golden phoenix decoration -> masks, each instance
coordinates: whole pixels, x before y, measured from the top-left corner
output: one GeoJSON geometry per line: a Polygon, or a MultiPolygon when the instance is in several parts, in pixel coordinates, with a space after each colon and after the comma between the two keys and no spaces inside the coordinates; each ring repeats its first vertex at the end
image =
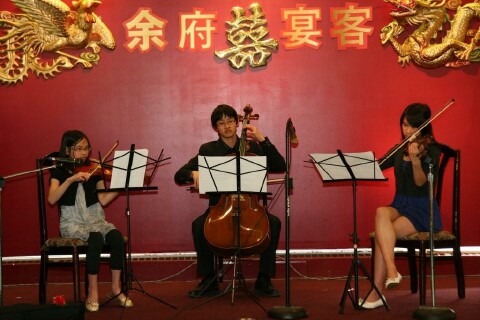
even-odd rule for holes
{"type": "Polygon", "coordinates": [[[90,68],[99,61],[100,46],[113,50],[115,46],[115,41],[111,32],[98,16],[93,12],[102,1],[96,0],[84,0],[72,1],[72,9],[66,4],[60,0],[11,0],[15,5],[23,11],[23,13],[12,13],[5,11],[0,11],[0,82],[8,85],[23,81],[28,76],[29,72],[33,72],[39,77],[48,78],[53,77],[63,69],[72,69],[79,63],[85,68],[90,68]],[[78,56],[62,51],[67,49],[83,51],[78,56]],[[50,57],[53,53],[54,58],[45,58],[46,56],[50,57]]]}
{"type": "Polygon", "coordinates": [[[461,67],[474,62],[480,62],[480,47],[476,44],[480,38],[480,29],[478,22],[480,15],[480,0],[462,5],[460,0],[443,0],[439,1],[429,0],[384,0],[398,7],[398,11],[391,11],[393,21],[382,29],[380,35],[382,44],[390,43],[398,56],[398,61],[403,67],[411,62],[424,68],[453,67],[461,67]],[[413,29],[409,34],[403,34],[409,29],[413,29]],[[399,38],[405,39],[401,44],[399,38]],[[476,28],[471,26],[476,24],[476,28]]]}
{"type": "Polygon", "coordinates": [[[231,11],[233,16],[232,20],[225,23],[230,27],[227,31],[227,38],[234,46],[220,51],[215,51],[216,56],[223,59],[227,57],[231,67],[237,69],[244,68],[248,60],[250,66],[254,68],[266,65],[268,59],[271,55],[271,49],[275,50],[278,46],[278,41],[274,39],[270,39],[262,40],[268,35],[269,31],[265,26],[267,23],[261,5],[257,3],[252,3],[249,8],[251,15],[247,17],[244,9],[240,7],[233,7],[231,11]]]}

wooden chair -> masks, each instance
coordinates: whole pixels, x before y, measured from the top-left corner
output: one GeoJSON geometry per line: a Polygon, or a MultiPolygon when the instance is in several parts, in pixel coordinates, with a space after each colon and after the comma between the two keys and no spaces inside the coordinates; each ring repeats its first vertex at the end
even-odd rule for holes
{"type": "MultiPolygon", "coordinates": [[[[80,292],[80,259],[80,254],[86,254],[88,247],[88,243],[82,240],[73,238],[64,238],[59,235],[51,237],[48,232],[47,213],[45,200],[46,198],[45,191],[44,170],[40,170],[43,165],[43,159],[37,159],[36,163],[37,173],[37,185],[38,201],[40,224],[40,268],[39,291],[39,304],[46,304],[46,297],[48,270],[51,267],[70,267],[72,272],[73,280],[74,301],[78,302],[81,301],[80,292]],[[59,258],[59,256],[68,256],[64,257],[59,258]]],[[[88,295],[88,278],[85,270],[85,295],[88,295]]],[[[110,248],[106,244],[103,249],[102,253],[110,253],[110,248]]],[[[122,272],[122,287],[125,288],[125,272],[122,272]]],[[[126,270],[126,264],[123,269],[126,270]]]]}
{"type": "MultiPolygon", "coordinates": [[[[452,170],[451,205],[451,230],[444,230],[434,233],[434,249],[451,249],[453,254],[438,255],[434,255],[435,261],[442,260],[453,260],[455,269],[457,284],[458,298],[465,298],[465,286],[463,266],[460,248],[460,150],[455,150],[444,144],[440,144],[441,154],[439,162],[439,168],[436,187],[434,191],[434,195],[442,211],[442,192],[449,188],[444,188],[445,174],[449,162],[452,170]]],[[[397,240],[395,246],[398,248],[407,248],[407,253],[396,253],[396,255],[407,255],[409,264],[411,293],[416,293],[420,289],[419,297],[421,306],[426,304],[426,271],[428,263],[426,251],[430,249],[430,232],[419,232],[397,240]],[[416,250],[418,250],[419,269],[419,274],[417,274],[416,259],[416,250]]],[[[370,236],[372,248],[372,273],[373,275],[374,239],[374,231],[370,236]]],[[[447,214],[443,215],[443,223],[445,226],[448,222],[445,218],[447,214]]]]}

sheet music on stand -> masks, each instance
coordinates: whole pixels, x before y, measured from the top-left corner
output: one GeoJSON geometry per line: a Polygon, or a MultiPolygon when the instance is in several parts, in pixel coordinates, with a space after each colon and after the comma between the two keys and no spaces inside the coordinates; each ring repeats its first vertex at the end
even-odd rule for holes
{"type": "MultiPolygon", "coordinates": [[[[132,150],[127,150],[123,151],[122,150],[118,151],[115,151],[114,156],[113,164],[112,175],[110,186],[111,189],[120,188],[125,188],[126,186],[127,170],[129,162],[129,156],[132,150]]],[[[147,164],[148,154],[148,149],[136,149],[134,154],[131,168],[130,172],[129,183],[128,187],[131,188],[140,187],[144,186],[145,173],[147,164]]]]}
{"type": "Polygon", "coordinates": [[[318,171],[325,182],[334,181],[351,181],[352,179],[359,180],[387,180],[384,176],[374,156],[373,152],[367,151],[368,152],[354,153],[328,153],[324,154],[318,153],[313,153],[309,155],[313,160],[318,171]]]}
{"type": "MultiPolygon", "coordinates": [[[[236,156],[225,156],[221,157],[209,156],[198,156],[199,177],[200,177],[199,193],[204,194],[210,192],[237,192],[237,171],[236,156]]],[[[246,192],[267,193],[267,160],[265,156],[240,156],[240,184],[242,192],[246,192]]]]}

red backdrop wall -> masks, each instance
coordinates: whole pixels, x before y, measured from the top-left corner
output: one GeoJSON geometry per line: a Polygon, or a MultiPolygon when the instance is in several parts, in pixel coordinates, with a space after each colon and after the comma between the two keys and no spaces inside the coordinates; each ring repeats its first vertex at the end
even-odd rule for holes
{"type": "MultiPolygon", "coordinates": [[[[339,50],[336,39],[330,36],[329,8],[344,6],[344,1],[301,1],[308,6],[321,8],[323,16],[317,27],[323,30],[322,45],[317,49],[306,47],[287,51],[281,44],[264,68],[233,70],[226,61],[214,57],[214,51],[227,48],[224,21],[231,20],[230,9],[236,5],[248,8],[250,1],[224,1],[202,0],[168,1],[146,0],[134,1],[103,1],[96,11],[113,33],[118,45],[113,51],[102,49],[100,62],[91,69],[73,68],[47,80],[38,78],[33,74],[15,86],[0,85],[0,175],[5,176],[34,169],[35,159],[58,149],[62,133],[68,129],[80,129],[87,133],[93,145],[93,154],[105,153],[117,139],[120,143],[118,149],[129,149],[131,144],[147,149],[155,157],[163,150],[170,159],[162,164],[152,184],[159,187],[157,193],[131,196],[132,247],[134,252],[193,251],[190,231],[191,221],[204,210],[207,200],[174,184],[173,176],[177,169],[197,153],[200,143],[217,138],[209,123],[210,111],[220,103],[230,104],[240,112],[247,103],[261,116],[255,123],[277,146],[281,153],[285,154],[285,124],[290,117],[296,128],[299,144],[292,152],[291,175],[295,182],[291,199],[291,248],[351,248],[349,234],[353,230],[351,184],[324,184],[315,168],[307,161],[310,153],[358,152],[371,150],[381,155],[399,141],[399,115],[407,104],[418,101],[428,103],[435,114],[451,97],[458,101],[433,124],[437,139],[462,150],[461,206],[462,245],[478,245],[479,225],[475,216],[478,169],[475,163],[480,147],[479,131],[475,128],[480,119],[478,108],[479,63],[459,69],[443,68],[429,70],[410,65],[402,69],[391,46],[382,46],[379,37],[380,29],[391,21],[389,14],[391,7],[382,1],[358,1],[359,6],[373,6],[373,33],[368,39],[368,48],[339,50]],[[155,15],[168,21],[165,33],[169,45],[162,51],[154,49],[146,53],[125,50],[126,32],[122,24],[133,16],[140,7],[151,8],[155,15]],[[199,8],[219,13],[211,48],[205,51],[181,51],[176,48],[179,39],[178,14],[199,8]]],[[[2,192],[3,256],[39,255],[39,234],[35,176],[31,174],[7,180],[2,192]]],[[[373,228],[375,207],[390,203],[394,189],[391,172],[387,171],[388,182],[359,184],[357,188],[358,229],[361,247],[368,247],[367,235],[373,228]]],[[[295,8],[296,1],[261,1],[271,37],[280,40],[280,33],[285,27],[280,14],[281,8],[295,8]]],[[[108,219],[126,232],[125,196],[121,196],[106,209],[108,219]]],[[[271,211],[284,219],[284,191],[277,185],[271,185],[268,191],[281,193],[271,205],[271,211]]],[[[8,0],[0,0],[0,9],[17,11],[8,0]]],[[[56,225],[56,209],[49,208],[52,223],[56,225]]]]}

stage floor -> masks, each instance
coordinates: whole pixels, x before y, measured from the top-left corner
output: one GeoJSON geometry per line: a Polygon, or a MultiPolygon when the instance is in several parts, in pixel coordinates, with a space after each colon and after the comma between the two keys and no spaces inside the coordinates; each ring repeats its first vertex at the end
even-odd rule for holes
{"type": "MultiPolygon", "coordinates": [[[[134,303],[134,308],[122,310],[114,300],[102,306],[97,313],[85,312],[85,320],[114,319],[137,320],[166,319],[253,320],[270,319],[267,311],[277,307],[293,306],[305,309],[309,319],[353,319],[357,320],[368,319],[412,319],[412,314],[419,306],[419,296],[410,292],[410,280],[407,276],[398,287],[384,293],[391,310],[387,311],[384,307],[373,310],[359,310],[354,308],[351,300],[347,297],[344,306],[344,314],[339,314],[339,306],[346,283],[346,277],[332,279],[294,278],[290,280],[289,306],[287,302],[286,285],[285,279],[273,279],[274,284],[283,294],[278,298],[261,298],[256,302],[246,290],[253,290],[254,279],[247,279],[247,288],[238,288],[235,292],[233,305],[231,291],[210,301],[209,298],[189,299],[186,292],[198,284],[191,281],[133,282],[129,295],[134,303]],[[171,307],[166,304],[174,305],[177,309],[171,307]]],[[[436,306],[451,308],[456,314],[458,319],[478,319],[480,295],[480,276],[466,276],[466,299],[458,299],[455,278],[450,276],[436,277],[436,306]]],[[[22,303],[38,304],[38,285],[6,285],[3,289],[3,306],[22,303]]],[[[49,284],[47,298],[63,294],[68,301],[73,300],[72,284],[49,284]]],[[[369,282],[363,278],[358,280],[359,297],[364,297],[369,288],[369,282]]],[[[101,283],[100,295],[104,297],[109,293],[109,283],[101,283]]],[[[231,282],[226,278],[220,288],[227,288],[231,282]]],[[[427,295],[427,306],[431,306],[431,294],[429,289],[427,295]]],[[[355,288],[353,279],[349,287],[355,288]]],[[[108,300],[104,298],[101,302],[108,300]]]]}

